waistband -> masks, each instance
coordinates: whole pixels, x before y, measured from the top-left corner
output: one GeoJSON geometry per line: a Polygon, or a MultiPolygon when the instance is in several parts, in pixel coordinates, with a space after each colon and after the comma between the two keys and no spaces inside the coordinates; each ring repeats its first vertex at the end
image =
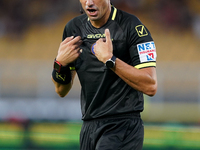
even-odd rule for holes
{"type": "Polygon", "coordinates": [[[126,113],[113,115],[109,116],[105,116],[97,118],[95,118],[87,120],[82,120],[85,122],[89,122],[103,120],[117,119],[121,119],[136,118],[140,118],[141,117],[140,112],[133,112],[129,113],[126,113]]]}

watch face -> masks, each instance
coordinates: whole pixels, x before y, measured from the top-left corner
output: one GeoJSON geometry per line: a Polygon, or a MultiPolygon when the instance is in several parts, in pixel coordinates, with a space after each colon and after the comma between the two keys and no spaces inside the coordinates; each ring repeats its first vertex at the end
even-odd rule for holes
{"type": "Polygon", "coordinates": [[[60,72],[61,67],[61,63],[60,65],[59,63],[55,61],[54,64],[54,69],[58,72],[60,72]]]}
{"type": "Polygon", "coordinates": [[[108,60],[106,63],[106,66],[110,68],[113,68],[114,66],[114,62],[112,60],[108,60]]]}

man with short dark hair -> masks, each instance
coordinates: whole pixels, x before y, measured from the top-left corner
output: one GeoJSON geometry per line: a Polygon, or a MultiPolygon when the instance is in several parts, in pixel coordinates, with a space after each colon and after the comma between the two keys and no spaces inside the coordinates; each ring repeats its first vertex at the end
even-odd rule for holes
{"type": "Polygon", "coordinates": [[[86,14],[76,17],[66,24],[63,34],[63,41],[60,45],[57,56],[54,62],[54,69],[52,73],[52,79],[55,85],[55,90],[62,98],[69,92],[72,86],[75,75],[77,72],[81,87],[81,106],[83,123],[80,135],[80,150],[141,150],[143,145],[144,131],[143,123],[139,113],[143,111],[143,93],[150,96],[154,96],[157,90],[156,63],[156,50],[154,42],[148,30],[140,21],[137,17],[117,9],[110,4],[110,0],[79,0],[86,14]]]}

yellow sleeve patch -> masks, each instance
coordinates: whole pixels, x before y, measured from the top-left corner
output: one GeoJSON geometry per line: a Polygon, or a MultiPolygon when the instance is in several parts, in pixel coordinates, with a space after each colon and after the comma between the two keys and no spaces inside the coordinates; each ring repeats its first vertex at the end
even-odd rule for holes
{"type": "Polygon", "coordinates": [[[144,25],[139,25],[135,27],[135,28],[137,32],[139,37],[147,36],[148,34],[147,30],[145,29],[144,25]]]}

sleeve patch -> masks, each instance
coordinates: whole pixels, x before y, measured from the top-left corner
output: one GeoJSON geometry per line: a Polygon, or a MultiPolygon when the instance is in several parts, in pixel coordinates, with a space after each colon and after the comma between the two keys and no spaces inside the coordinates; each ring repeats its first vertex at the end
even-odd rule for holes
{"type": "Polygon", "coordinates": [[[139,37],[147,36],[148,34],[147,30],[146,30],[144,25],[139,25],[135,27],[135,28],[137,32],[139,37]]]}
{"type": "Polygon", "coordinates": [[[153,41],[149,42],[143,43],[142,44],[138,44],[137,47],[138,52],[140,61],[141,63],[148,62],[156,61],[157,54],[156,53],[156,49],[155,45],[153,41]]]}

